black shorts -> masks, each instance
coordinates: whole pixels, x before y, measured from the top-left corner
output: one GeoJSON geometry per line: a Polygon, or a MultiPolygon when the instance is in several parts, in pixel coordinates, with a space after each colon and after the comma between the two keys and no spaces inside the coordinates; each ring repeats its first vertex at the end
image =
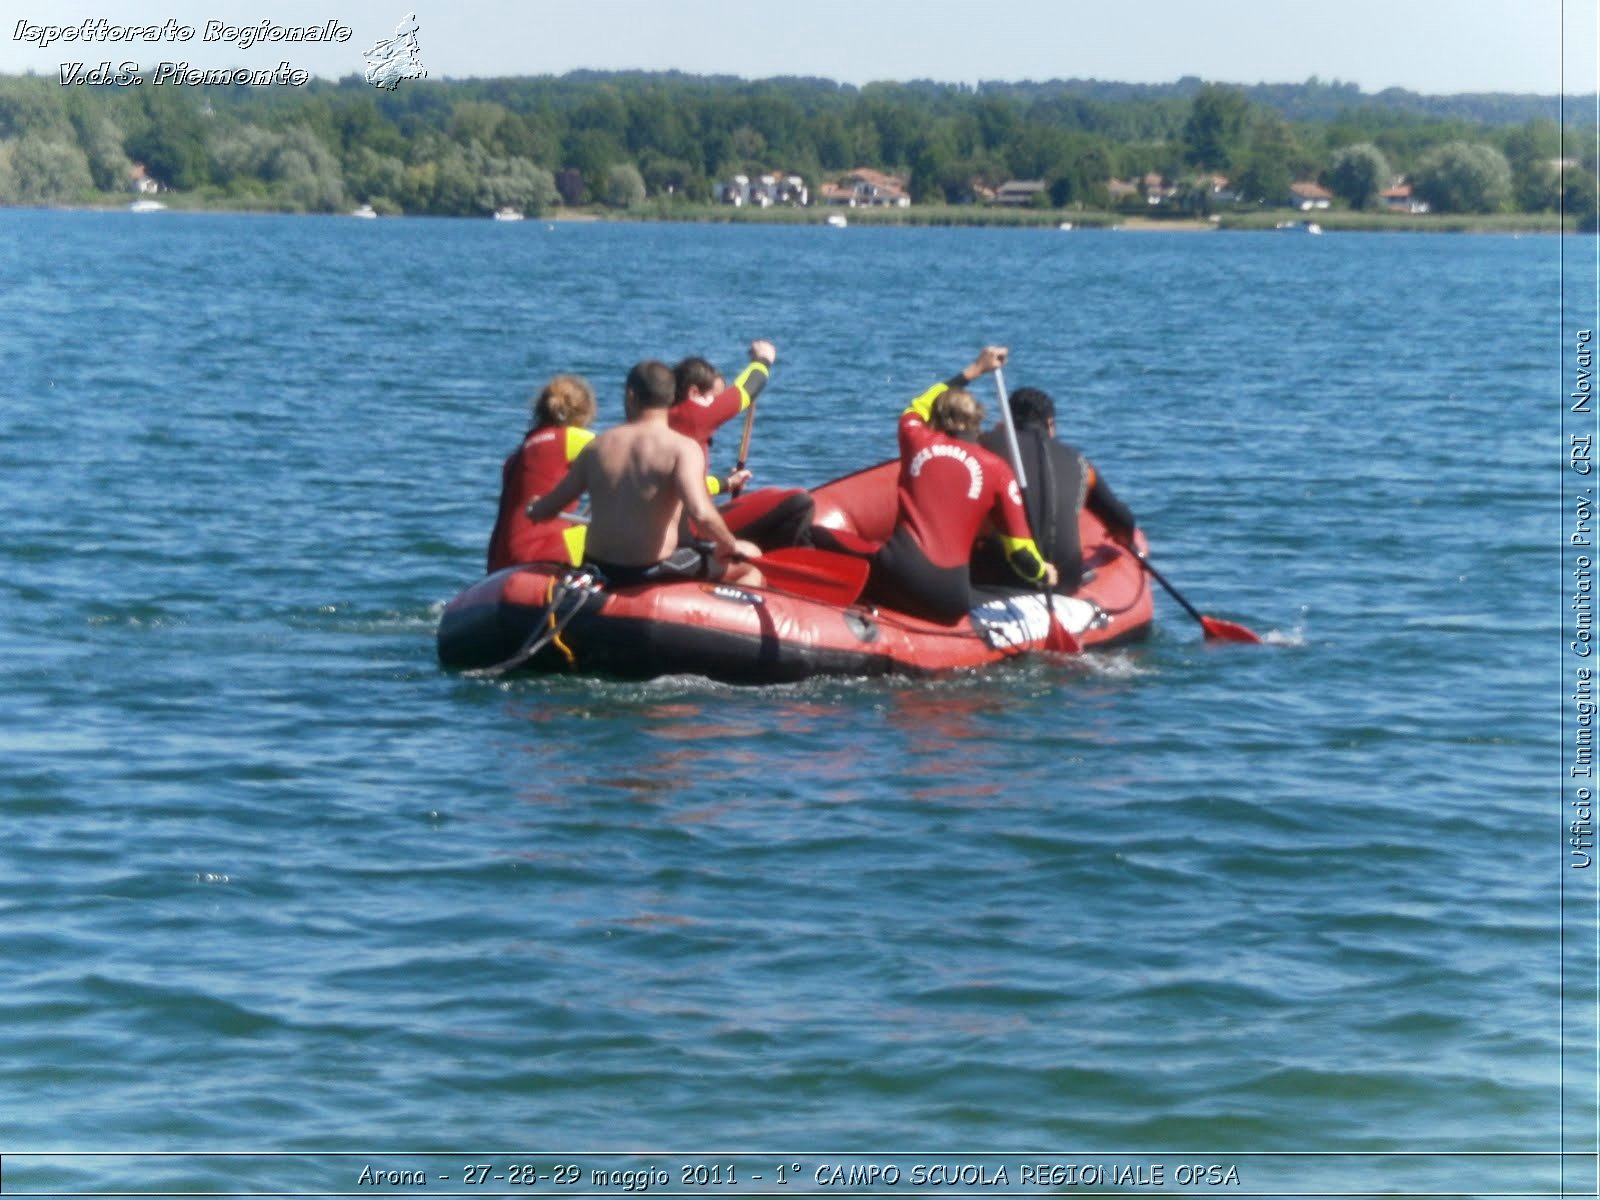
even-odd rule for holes
{"type": "Polygon", "coordinates": [[[965,617],[973,605],[968,568],[965,563],[951,567],[939,567],[929,562],[919,545],[904,527],[899,527],[871,558],[871,571],[865,595],[884,606],[944,623],[954,623],[965,617]]]}
{"type": "Polygon", "coordinates": [[[714,554],[710,543],[695,543],[687,546],[681,546],[666,559],[642,566],[608,563],[602,560],[586,558],[585,565],[595,567],[612,587],[626,587],[646,583],[691,580],[714,580],[722,578],[727,567],[714,554]]]}

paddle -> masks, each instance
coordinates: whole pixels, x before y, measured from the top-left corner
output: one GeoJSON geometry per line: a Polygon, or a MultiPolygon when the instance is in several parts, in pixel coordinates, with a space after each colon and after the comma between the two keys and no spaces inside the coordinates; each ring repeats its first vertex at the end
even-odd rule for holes
{"type": "Polygon", "coordinates": [[[1011,463],[1020,489],[1026,492],[1027,486],[1026,475],[1022,464],[1019,445],[1013,416],[1009,408],[1008,395],[1004,382],[1003,367],[997,366],[994,371],[994,377],[1000,410],[1006,434],[1011,463]]]}
{"type": "MultiPolygon", "coordinates": [[[[756,402],[753,398],[746,413],[739,452],[734,473],[745,469],[749,450],[756,407],[756,402]]],[[[742,483],[733,489],[731,494],[736,496],[742,489],[742,483]]]]}
{"type": "MultiPolygon", "coordinates": [[[[807,547],[788,547],[766,551],[758,558],[740,560],[750,562],[761,571],[772,586],[842,607],[854,603],[865,586],[870,570],[870,563],[864,558],[807,547]]],[[[564,513],[563,519],[586,525],[590,523],[590,516],[580,513],[564,513]]]]}
{"type": "Polygon", "coordinates": [[[757,559],[746,560],[761,571],[770,585],[841,607],[854,603],[865,586],[871,565],[866,559],[808,547],[787,547],[766,551],[757,559]]]}
{"type": "Polygon", "coordinates": [[[1186,612],[1200,624],[1207,638],[1254,644],[1260,644],[1263,640],[1251,630],[1239,624],[1222,620],[1202,614],[1184,597],[1144,555],[1131,550],[1145,571],[1151,575],[1186,612]]]}
{"type": "MultiPolygon", "coordinates": [[[[1047,581],[1041,579],[1039,589],[1049,614],[1049,627],[1044,648],[1049,651],[1067,654],[1076,654],[1082,651],[1081,641],[1056,618],[1053,593],[1047,581]]],[[[1013,416],[1010,410],[1002,367],[996,366],[994,373],[995,383],[1013,469],[1020,489],[1026,493],[1027,485],[1013,416]]]]}

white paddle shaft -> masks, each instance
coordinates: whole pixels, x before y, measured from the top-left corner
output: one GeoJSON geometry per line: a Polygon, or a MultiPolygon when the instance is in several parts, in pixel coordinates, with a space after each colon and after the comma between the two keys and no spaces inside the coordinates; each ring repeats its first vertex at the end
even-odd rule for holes
{"type": "Polygon", "coordinates": [[[1022,461],[1013,417],[1009,406],[1002,368],[996,367],[994,375],[1000,410],[1006,433],[1011,462],[1020,489],[1026,489],[1027,483],[1022,461]]]}

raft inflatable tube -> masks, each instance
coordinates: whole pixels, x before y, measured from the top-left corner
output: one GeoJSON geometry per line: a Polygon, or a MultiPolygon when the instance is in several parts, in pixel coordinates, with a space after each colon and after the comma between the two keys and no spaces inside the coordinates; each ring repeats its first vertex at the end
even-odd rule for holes
{"type": "MultiPolygon", "coordinates": [[[[564,564],[536,563],[506,568],[465,589],[446,606],[437,631],[438,656],[445,669],[501,674],[511,671],[583,673],[634,679],[688,673],[740,684],[787,682],[819,676],[925,675],[979,667],[1047,648],[1055,621],[1086,648],[1141,638],[1149,632],[1154,608],[1146,575],[1133,555],[1110,540],[1098,520],[1085,511],[1079,520],[1086,581],[1073,596],[1055,596],[1051,606],[1038,591],[979,589],[982,602],[960,622],[944,625],[866,603],[841,605],[773,586],[754,588],[695,580],[617,588],[585,578],[564,564]]],[[[791,535],[797,510],[843,539],[883,540],[894,527],[898,462],[891,461],[822,486],[808,494],[798,490],[763,489],[741,496],[722,511],[731,528],[761,544],[791,535]]]]}

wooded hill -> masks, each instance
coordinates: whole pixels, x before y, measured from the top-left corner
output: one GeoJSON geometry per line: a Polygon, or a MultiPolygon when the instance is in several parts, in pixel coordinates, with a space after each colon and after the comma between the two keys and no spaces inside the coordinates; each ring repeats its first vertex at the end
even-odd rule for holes
{"type": "Polygon", "coordinates": [[[1428,97],[1393,89],[1374,95],[1335,81],[1234,87],[1188,78],[1160,86],[1074,80],[961,86],[922,81],[851,86],[810,78],[746,79],[678,73],[582,72],[559,76],[402,82],[394,92],[375,89],[356,76],[295,87],[63,87],[54,77],[0,76],[0,204],[92,203],[126,195],[137,175],[202,204],[335,212],[366,202],[381,212],[466,215],[512,206],[533,214],[559,204],[682,205],[712,202],[719,184],[735,175],[797,174],[812,187],[863,166],[904,176],[913,203],[972,204],[1006,180],[1043,180],[1035,204],[1071,210],[1148,203],[1112,188],[1112,181],[1161,176],[1171,188],[1167,203],[1193,212],[1221,202],[1259,207],[1282,203],[1293,181],[1319,181],[1349,208],[1373,208],[1381,191],[1403,178],[1438,212],[1595,212],[1593,99],[1503,95],[1428,97]]]}

